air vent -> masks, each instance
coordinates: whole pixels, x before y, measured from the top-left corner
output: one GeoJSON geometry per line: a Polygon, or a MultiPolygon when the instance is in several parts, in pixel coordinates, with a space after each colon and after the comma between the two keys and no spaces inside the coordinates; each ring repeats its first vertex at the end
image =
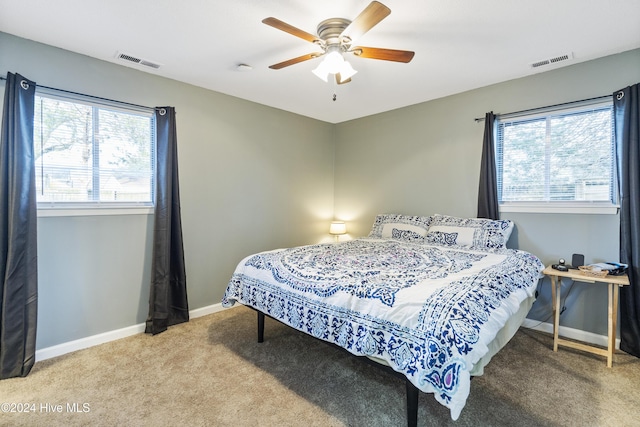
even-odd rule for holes
{"type": "Polygon", "coordinates": [[[537,61],[530,64],[531,68],[536,68],[540,67],[554,64],[572,59],[573,59],[573,55],[572,53],[568,53],[550,58],[537,61]]]}
{"type": "Polygon", "coordinates": [[[142,65],[150,67],[157,69],[160,68],[160,65],[149,61],[143,60],[141,60],[140,63],[142,65]]]}
{"type": "Polygon", "coordinates": [[[116,58],[126,61],[149,67],[157,69],[160,68],[161,65],[157,63],[143,59],[138,58],[132,55],[131,55],[124,53],[117,53],[116,58]]]}

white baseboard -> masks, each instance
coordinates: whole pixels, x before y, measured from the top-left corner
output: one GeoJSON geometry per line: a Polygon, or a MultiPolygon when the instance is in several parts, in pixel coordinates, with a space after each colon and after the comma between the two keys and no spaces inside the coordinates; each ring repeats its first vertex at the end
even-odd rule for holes
{"type": "MultiPolygon", "coordinates": [[[[87,337],[53,346],[37,350],[35,355],[36,361],[46,360],[47,359],[108,342],[145,332],[145,322],[131,326],[87,337]]],[[[218,312],[226,309],[220,303],[192,310],[189,313],[191,319],[218,312]]]]}
{"type": "Polygon", "coordinates": [[[228,309],[224,307],[222,307],[221,303],[217,303],[219,304],[215,304],[208,306],[196,309],[190,311],[190,317],[191,319],[196,318],[215,313],[221,311],[228,309]]]}
{"type": "MultiPolygon", "coordinates": [[[[608,337],[605,335],[600,335],[564,326],[560,326],[558,331],[560,336],[567,338],[581,341],[587,343],[607,348],[608,344],[608,337]]],[[[553,324],[533,320],[526,318],[522,325],[523,327],[548,333],[553,335],[553,324]]],[[[619,350],[620,339],[616,338],[615,348],[619,350]]]]}

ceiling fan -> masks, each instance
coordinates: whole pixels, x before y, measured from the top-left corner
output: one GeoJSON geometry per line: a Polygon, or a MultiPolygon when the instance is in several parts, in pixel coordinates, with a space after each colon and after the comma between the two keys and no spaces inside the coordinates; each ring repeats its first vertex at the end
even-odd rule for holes
{"type": "Polygon", "coordinates": [[[352,43],[363,35],[389,15],[391,11],[388,7],[377,1],[373,1],[352,21],[342,18],[332,18],[321,21],[317,28],[317,36],[306,32],[273,17],[266,18],[261,22],[265,24],[320,46],[321,51],[311,53],[287,60],[270,66],[269,68],[278,70],[305,61],[325,56],[323,62],[312,72],[327,82],[329,74],[334,74],[337,84],[348,83],[356,72],[348,62],[344,60],[343,53],[353,53],[357,57],[406,63],[411,62],[415,52],[410,51],[359,46],[352,46],[352,43]]]}

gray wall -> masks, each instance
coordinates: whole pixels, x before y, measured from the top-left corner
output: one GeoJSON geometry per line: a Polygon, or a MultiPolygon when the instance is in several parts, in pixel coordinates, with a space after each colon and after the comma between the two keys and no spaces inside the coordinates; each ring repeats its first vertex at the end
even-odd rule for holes
{"type": "MultiPolygon", "coordinates": [[[[475,90],[397,110],[336,125],[335,217],[349,221],[350,234],[355,236],[366,235],[377,213],[399,213],[421,215],[437,213],[468,217],[476,215],[478,181],[484,124],[475,122],[473,118],[484,117],[485,112],[506,113],[605,95],[640,81],[640,49],[475,90]]],[[[556,261],[560,256],[570,260],[573,253],[583,253],[587,263],[619,259],[619,215],[505,214],[501,216],[515,221],[517,229],[508,245],[535,253],[546,265],[556,261]]],[[[607,333],[606,287],[576,283],[570,292],[561,323],[566,326],[602,335],[607,333]]],[[[546,320],[550,314],[550,284],[546,281],[539,286],[540,297],[529,314],[529,319],[546,320]]]]}
{"type": "MultiPolygon", "coordinates": [[[[17,72],[42,85],[148,106],[175,106],[177,113],[178,152],[189,305],[193,309],[219,303],[234,268],[241,258],[254,252],[279,247],[313,243],[330,238],[327,233],[333,210],[333,125],[242,100],[12,36],[0,32],[0,73],[17,72]]],[[[38,219],[39,314],[37,344],[38,349],[145,322],[148,309],[148,292],[153,215],[119,215],[115,216],[44,217],[38,219]]],[[[4,96],[4,84],[0,84],[0,96],[4,96]]]]}

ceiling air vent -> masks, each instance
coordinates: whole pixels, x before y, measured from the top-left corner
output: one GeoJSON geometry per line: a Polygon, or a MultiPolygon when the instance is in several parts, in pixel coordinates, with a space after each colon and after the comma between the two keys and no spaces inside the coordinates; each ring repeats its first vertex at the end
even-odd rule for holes
{"type": "Polygon", "coordinates": [[[160,68],[161,65],[157,63],[143,59],[138,58],[132,55],[131,55],[124,53],[119,53],[115,56],[119,59],[130,62],[149,67],[157,69],[160,68]]]}
{"type": "Polygon", "coordinates": [[[573,54],[572,53],[568,53],[550,58],[537,61],[530,64],[531,68],[536,68],[549,65],[555,64],[560,62],[567,61],[573,58],[573,54]]]}

